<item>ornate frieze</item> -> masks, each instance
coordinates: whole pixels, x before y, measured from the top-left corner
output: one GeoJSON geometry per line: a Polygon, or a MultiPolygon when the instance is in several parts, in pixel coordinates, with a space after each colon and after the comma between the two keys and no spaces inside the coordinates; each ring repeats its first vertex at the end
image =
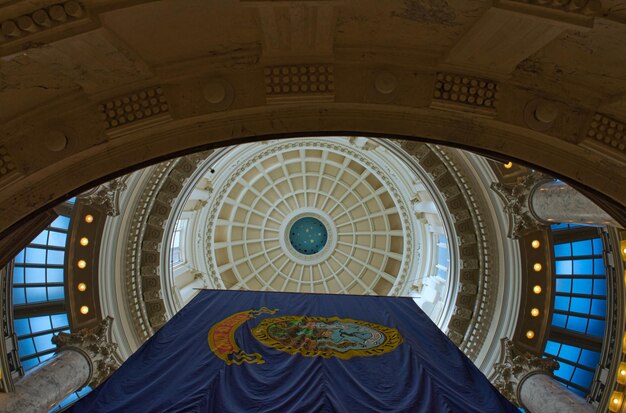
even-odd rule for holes
{"type": "Polygon", "coordinates": [[[497,82],[465,75],[446,73],[439,72],[436,76],[435,87],[433,97],[433,106],[440,106],[444,108],[455,109],[466,109],[468,108],[477,109],[485,114],[495,112],[497,103],[499,87],[497,82]]]}
{"type": "Polygon", "coordinates": [[[156,87],[147,88],[133,93],[118,97],[102,103],[98,107],[106,129],[112,129],[151,118],[169,113],[169,106],[165,95],[161,87],[155,86],[156,87]]]}
{"type": "Polygon", "coordinates": [[[334,70],[332,65],[328,64],[294,64],[296,65],[272,66],[264,68],[265,83],[265,87],[268,103],[279,103],[284,101],[301,100],[332,100],[334,96],[334,70]]]}
{"type": "Polygon", "coordinates": [[[0,23],[0,44],[7,43],[29,37],[38,33],[52,29],[58,26],[70,23],[87,17],[86,11],[83,5],[77,1],[72,0],[52,5],[51,6],[37,9],[30,13],[6,20],[0,23]]]}
{"type": "Polygon", "coordinates": [[[492,382],[495,387],[510,401],[517,406],[521,407],[520,389],[525,379],[531,375],[540,373],[551,375],[553,371],[559,368],[559,363],[549,358],[538,357],[526,352],[522,352],[517,349],[511,340],[506,337],[501,340],[502,350],[500,361],[494,365],[495,377],[492,382]]]}
{"type": "Polygon", "coordinates": [[[509,183],[495,182],[491,184],[491,188],[502,200],[504,204],[504,210],[508,216],[509,227],[508,232],[508,238],[517,239],[530,231],[544,228],[546,226],[538,221],[531,212],[529,205],[531,193],[538,183],[544,182],[550,180],[546,175],[538,172],[534,172],[517,179],[515,183],[509,183]]]}
{"type": "Polygon", "coordinates": [[[418,163],[436,182],[445,199],[446,206],[454,221],[453,226],[460,244],[459,292],[454,303],[455,308],[448,325],[447,336],[469,357],[473,359],[478,355],[486,337],[493,314],[494,296],[485,293],[497,287],[498,280],[491,275],[489,268],[494,267],[494,263],[487,263],[494,254],[488,254],[487,239],[484,225],[477,224],[485,221],[479,215],[481,209],[458,168],[443,150],[427,144],[409,141],[403,141],[401,145],[406,152],[415,157],[418,163]]]}
{"type": "Polygon", "coordinates": [[[208,156],[207,152],[202,152],[159,164],[153,174],[137,205],[136,211],[133,217],[128,241],[129,245],[136,245],[141,246],[138,252],[129,248],[126,261],[125,281],[128,293],[127,298],[129,308],[133,309],[130,313],[136,332],[141,342],[145,341],[157,330],[166,323],[168,318],[164,302],[160,275],[161,271],[160,262],[164,229],[170,217],[172,207],[171,202],[179,193],[183,186],[183,182],[196,170],[197,163],[208,156]]]}
{"type": "Polygon", "coordinates": [[[85,384],[94,388],[101,383],[121,365],[115,356],[117,345],[112,342],[110,329],[113,318],[107,317],[99,323],[96,327],[83,329],[77,332],[69,333],[61,332],[52,338],[52,342],[57,345],[59,351],[73,350],[82,353],[87,359],[91,368],[91,373],[89,378],[85,384]]]}

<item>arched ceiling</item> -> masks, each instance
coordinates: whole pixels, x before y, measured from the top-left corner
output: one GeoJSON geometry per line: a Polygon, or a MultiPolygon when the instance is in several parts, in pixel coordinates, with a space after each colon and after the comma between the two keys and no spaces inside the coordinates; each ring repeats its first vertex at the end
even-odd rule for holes
{"type": "Polygon", "coordinates": [[[447,238],[456,236],[449,216],[444,220],[441,215],[442,196],[424,172],[415,172],[399,155],[399,146],[359,137],[334,137],[279,140],[237,146],[218,151],[204,161],[188,183],[181,190],[181,195],[175,202],[173,216],[178,216],[176,227],[182,229],[179,236],[171,233],[164,236],[171,246],[169,254],[173,267],[167,272],[184,305],[196,294],[188,288],[199,285],[195,281],[201,274],[205,287],[214,288],[323,293],[421,296],[417,293],[427,278],[438,278],[439,283],[432,298],[420,301],[430,303],[430,315],[438,322],[441,309],[454,299],[456,274],[448,278],[449,256],[447,238]]]}
{"type": "Polygon", "coordinates": [[[366,164],[352,156],[338,144],[331,148],[321,142],[308,144],[303,141],[300,145],[286,144],[281,148],[268,148],[255,163],[246,163],[228,179],[225,196],[220,200],[221,204],[209,218],[211,254],[215,256],[215,264],[226,287],[268,288],[300,292],[389,293],[396,282],[402,265],[409,266],[414,255],[409,247],[405,258],[405,232],[414,232],[408,215],[409,209],[398,188],[386,175],[380,176],[381,169],[373,170],[371,161],[366,164]],[[297,225],[298,220],[308,217],[317,220],[320,224],[316,226],[301,220],[302,228],[297,225]],[[303,241],[312,245],[304,246],[303,241]]]}
{"type": "Polygon", "coordinates": [[[277,134],[356,132],[426,138],[529,162],[579,184],[618,207],[626,202],[626,176],[623,126],[626,121],[626,44],[626,15],[618,0],[557,2],[435,0],[355,1],[168,1],[74,0],[62,2],[7,1],[0,6],[0,118],[4,124],[0,136],[0,228],[4,230],[25,216],[99,180],[182,151],[277,134]],[[484,99],[488,88],[494,99],[484,99]]]}

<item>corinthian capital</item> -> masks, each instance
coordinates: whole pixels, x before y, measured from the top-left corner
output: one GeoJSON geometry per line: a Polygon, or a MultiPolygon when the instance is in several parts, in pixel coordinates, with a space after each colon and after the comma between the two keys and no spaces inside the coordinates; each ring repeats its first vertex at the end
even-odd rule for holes
{"type": "Polygon", "coordinates": [[[507,183],[495,182],[491,184],[491,188],[502,200],[504,204],[504,210],[508,215],[509,226],[508,233],[509,238],[517,239],[523,236],[526,232],[543,227],[544,225],[536,220],[530,211],[529,202],[529,198],[534,186],[552,179],[547,176],[539,172],[533,172],[525,176],[518,178],[516,182],[512,183],[507,183]]]}
{"type": "Polygon", "coordinates": [[[113,317],[107,317],[95,327],[81,330],[73,333],[60,333],[52,339],[53,343],[57,345],[59,351],[70,350],[78,351],[86,357],[90,365],[90,376],[86,383],[93,388],[94,388],[104,381],[111,374],[117,369],[120,365],[115,356],[117,348],[117,344],[112,343],[110,331],[110,327],[113,320],[113,317]]]}
{"type": "Polygon", "coordinates": [[[519,390],[525,379],[531,375],[541,373],[549,375],[555,370],[559,368],[559,363],[552,359],[538,357],[527,352],[522,352],[514,346],[513,342],[506,337],[501,340],[502,347],[500,361],[494,365],[496,375],[492,382],[495,387],[510,401],[517,406],[521,408],[521,403],[519,390]]]}

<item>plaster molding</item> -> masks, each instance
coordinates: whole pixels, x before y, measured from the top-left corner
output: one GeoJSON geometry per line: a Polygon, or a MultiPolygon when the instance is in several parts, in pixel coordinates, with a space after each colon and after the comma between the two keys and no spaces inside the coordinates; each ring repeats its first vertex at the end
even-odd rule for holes
{"type": "Polygon", "coordinates": [[[460,265],[458,290],[450,319],[447,328],[447,335],[470,359],[475,360],[482,348],[489,331],[495,305],[496,295],[490,292],[497,290],[499,281],[489,268],[495,267],[490,251],[495,248],[488,243],[489,235],[482,216],[483,207],[479,203],[461,169],[450,154],[455,150],[447,150],[440,147],[404,140],[401,145],[432,178],[445,199],[445,205],[454,220],[453,229],[458,240],[460,265]]]}
{"type": "Polygon", "coordinates": [[[22,15],[0,22],[0,55],[5,47],[9,47],[16,43],[33,38],[41,38],[41,34],[52,31],[60,26],[71,25],[76,22],[87,19],[89,17],[85,6],[79,1],[70,0],[61,3],[53,4],[47,7],[38,8],[22,15]]]}
{"type": "Polygon", "coordinates": [[[144,342],[169,319],[163,297],[160,274],[162,270],[161,259],[166,224],[171,220],[172,203],[183,188],[183,184],[195,170],[200,159],[206,158],[206,153],[198,153],[160,164],[150,178],[140,199],[136,205],[128,235],[128,245],[136,246],[126,252],[126,270],[124,274],[124,282],[127,287],[127,307],[139,340],[144,342]]]}
{"type": "Polygon", "coordinates": [[[330,64],[295,64],[293,65],[269,66],[264,69],[265,83],[265,90],[268,104],[283,104],[288,102],[315,101],[334,101],[334,95],[335,86],[334,77],[334,67],[330,64]]]}
{"type": "Polygon", "coordinates": [[[460,110],[472,110],[478,113],[494,117],[496,109],[499,87],[498,82],[491,80],[465,75],[439,72],[436,76],[435,86],[432,106],[445,109],[460,110]]]}

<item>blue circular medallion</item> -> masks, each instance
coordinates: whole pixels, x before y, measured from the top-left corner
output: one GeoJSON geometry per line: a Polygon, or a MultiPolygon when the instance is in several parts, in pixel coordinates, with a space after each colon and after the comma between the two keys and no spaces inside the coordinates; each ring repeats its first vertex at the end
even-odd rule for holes
{"type": "Polygon", "coordinates": [[[299,219],[293,223],[289,231],[289,240],[293,248],[300,253],[306,255],[313,255],[318,253],[323,249],[326,244],[328,236],[327,229],[321,221],[312,217],[305,217],[299,219]]]}

